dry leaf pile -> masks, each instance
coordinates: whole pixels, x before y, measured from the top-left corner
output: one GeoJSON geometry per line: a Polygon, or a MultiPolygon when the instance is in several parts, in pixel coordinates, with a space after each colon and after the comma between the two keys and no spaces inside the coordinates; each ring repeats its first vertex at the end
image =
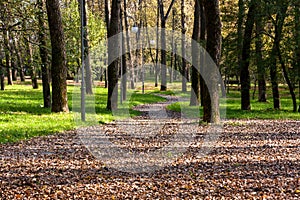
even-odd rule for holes
{"type": "MultiPolygon", "coordinates": [[[[184,155],[172,163],[156,171],[145,173],[134,173],[122,172],[107,165],[102,161],[95,158],[82,143],[76,131],[72,131],[33,139],[12,144],[5,144],[0,146],[0,199],[300,199],[300,121],[278,120],[233,120],[225,122],[223,131],[207,154],[199,154],[204,144],[206,125],[197,127],[197,132],[194,143],[186,151],[184,155]]],[[[144,141],[135,139],[122,138],[120,133],[114,142],[123,145],[130,142],[129,148],[134,148],[133,144],[137,144],[138,151],[142,151],[143,141],[147,144],[145,148],[150,149],[151,141],[157,145],[158,140],[170,137],[170,133],[162,134],[144,141]]],[[[111,130],[114,125],[106,125],[104,129],[111,130]]]]}

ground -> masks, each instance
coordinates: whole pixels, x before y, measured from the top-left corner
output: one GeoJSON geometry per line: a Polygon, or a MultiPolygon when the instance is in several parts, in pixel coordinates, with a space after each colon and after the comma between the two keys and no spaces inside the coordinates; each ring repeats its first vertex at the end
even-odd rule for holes
{"type": "MultiPolygon", "coordinates": [[[[186,150],[184,154],[173,162],[153,171],[137,173],[133,172],[123,172],[95,157],[82,142],[82,135],[75,130],[43,137],[38,137],[25,141],[0,145],[0,199],[222,199],[273,199],[300,199],[300,121],[290,120],[229,120],[224,122],[223,128],[219,135],[210,146],[203,147],[205,137],[209,125],[190,124],[195,133],[194,143],[186,150]],[[199,154],[204,148],[210,149],[204,154],[199,154]]],[[[105,125],[98,126],[112,135],[118,135],[114,143],[138,151],[144,150],[133,146],[138,138],[122,138],[115,122],[105,125]]],[[[182,116],[178,113],[167,112],[171,121],[165,131],[160,132],[159,136],[150,138],[157,149],[159,145],[157,141],[164,140],[170,136],[169,131],[177,127],[182,116]]],[[[146,113],[153,107],[146,105],[138,108],[144,111],[143,116],[134,119],[141,123],[153,120],[161,121],[160,117],[153,119],[146,113]]],[[[156,111],[160,112],[167,104],[155,104],[156,111]]],[[[148,140],[144,147],[151,151],[151,145],[148,140]]],[[[138,123],[135,127],[142,126],[138,123]]]]}

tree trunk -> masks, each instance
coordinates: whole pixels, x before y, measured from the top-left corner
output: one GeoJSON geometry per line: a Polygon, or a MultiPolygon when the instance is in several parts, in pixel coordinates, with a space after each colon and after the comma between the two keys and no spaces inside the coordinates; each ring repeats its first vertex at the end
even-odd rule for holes
{"type": "Polygon", "coordinates": [[[47,13],[50,31],[51,44],[52,48],[52,61],[51,65],[52,85],[52,112],[68,112],[69,110],[68,106],[67,93],[67,84],[66,80],[67,76],[66,57],[65,46],[64,34],[61,15],[60,10],[60,5],[58,0],[46,0],[47,13]]]}
{"type": "Polygon", "coordinates": [[[258,1],[257,5],[257,9],[259,9],[259,10],[255,16],[256,32],[255,49],[256,47],[256,60],[257,70],[258,78],[257,76],[258,82],[258,101],[261,102],[265,102],[267,101],[266,96],[266,83],[265,76],[266,72],[265,71],[265,67],[263,61],[262,50],[263,46],[262,37],[263,28],[262,21],[262,13],[261,4],[260,0],[256,0],[258,1]]]}
{"type": "Polygon", "coordinates": [[[187,90],[187,80],[188,76],[187,72],[186,55],[185,47],[186,49],[186,43],[185,38],[186,40],[185,33],[186,35],[185,18],[185,10],[184,12],[185,6],[185,1],[183,0],[181,0],[181,24],[182,28],[181,33],[182,33],[181,42],[182,62],[182,92],[186,92],[187,90]]]}
{"type": "Polygon", "coordinates": [[[34,65],[33,60],[32,46],[29,41],[29,37],[27,43],[27,53],[28,58],[27,62],[30,72],[30,73],[32,84],[33,89],[38,89],[37,75],[36,70],[34,65]]]}
{"type": "Polygon", "coordinates": [[[10,50],[9,37],[9,33],[7,29],[6,31],[4,27],[3,35],[3,39],[5,47],[5,55],[6,65],[6,69],[7,81],[8,85],[13,85],[12,79],[11,64],[11,57],[10,50]]]}
{"type": "MultiPolygon", "coordinates": [[[[242,67],[243,63],[242,57],[243,41],[244,32],[243,29],[245,13],[245,1],[243,0],[238,0],[238,4],[239,10],[238,9],[237,30],[237,45],[238,67],[238,71],[240,71],[242,67]]],[[[228,91],[229,93],[229,90],[228,91]]]]}
{"type": "Polygon", "coordinates": [[[0,90],[4,91],[2,90],[5,90],[4,77],[4,70],[3,61],[1,57],[0,58],[0,87],[1,85],[0,90]]]}
{"type": "Polygon", "coordinates": [[[15,45],[14,40],[14,35],[13,37],[11,32],[9,36],[10,44],[11,45],[10,48],[11,60],[12,76],[12,81],[17,81],[17,63],[16,54],[17,54],[15,45]]]}
{"type": "Polygon", "coordinates": [[[38,0],[38,11],[37,15],[39,24],[39,38],[40,46],[39,44],[40,55],[42,63],[41,62],[42,78],[44,107],[46,108],[50,108],[51,106],[51,99],[49,73],[49,64],[48,55],[49,53],[47,47],[46,29],[45,26],[43,7],[43,0],[38,0]]]}
{"type": "Polygon", "coordinates": [[[296,46],[295,50],[296,54],[296,69],[298,69],[298,86],[299,104],[298,111],[300,114],[300,0],[296,0],[295,6],[294,11],[295,9],[295,34],[296,46]]]}
{"type": "Polygon", "coordinates": [[[115,59],[119,54],[119,50],[120,44],[119,37],[115,37],[113,41],[111,37],[119,33],[120,21],[120,1],[118,0],[112,0],[109,28],[107,32],[108,40],[108,64],[109,62],[108,71],[108,94],[107,105],[106,109],[109,110],[115,110],[117,109],[118,93],[118,65],[119,59],[115,59]]]}
{"type": "Polygon", "coordinates": [[[156,21],[157,19],[156,26],[157,26],[156,29],[156,50],[155,67],[155,87],[158,87],[158,83],[159,69],[158,59],[159,53],[159,33],[158,31],[160,15],[160,9],[159,0],[158,1],[157,12],[157,16],[156,21]]]}
{"type": "MultiPolygon", "coordinates": [[[[200,0],[199,4],[200,6],[200,17],[201,21],[200,28],[201,26],[200,33],[200,43],[203,49],[205,48],[206,38],[206,20],[204,6],[204,0],[200,0]]],[[[203,53],[204,52],[200,53],[200,96],[201,106],[203,106],[204,101],[204,97],[205,83],[201,74],[203,73],[204,60],[205,58],[203,53]]]]}
{"type": "Polygon", "coordinates": [[[83,3],[83,29],[84,31],[83,36],[84,54],[84,66],[86,74],[85,75],[85,81],[86,93],[89,94],[93,94],[92,85],[93,85],[92,80],[92,71],[90,63],[90,59],[88,41],[87,23],[86,5],[86,4],[85,0],[81,1],[79,1],[83,3]]]}
{"type": "Polygon", "coordinates": [[[133,75],[134,67],[132,62],[131,49],[130,44],[129,27],[127,16],[127,3],[126,1],[128,0],[124,0],[124,18],[126,33],[126,40],[127,52],[126,54],[128,58],[128,60],[130,64],[131,72],[130,74],[131,78],[130,76],[131,89],[134,89],[134,83],[133,79],[134,73],[133,75]]]}
{"type": "Polygon", "coordinates": [[[205,72],[210,82],[206,84],[207,86],[204,92],[204,101],[209,103],[204,104],[203,111],[203,121],[217,124],[220,123],[219,99],[218,85],[219,79],[218,75],[219,73],[218,69],[219,65],[221,50],[221,25],[219,4],[219,0],[205,0],[205,10],[206,16],[207,40],[207,44],[206,49],[209,54],[217,67],[210,67],[206,65],[208,68],[204,69],[205,72]]]}
{"type": "Polygon", "coordinates": [[[161,23],[161,89],[159,90],[164,91],[168,90],[167,89],[167,82],[166,63],[166,42],[165,33],[166,25],[166,21],[168,17],[175,0],[172,0],[171,4],[170,5],[166,14],[164,12],[164,8],[162,0],[158,0],[159,7],[160,11],[161,23]]]}
{"type": "Polygon", "coordinates": [[[251,38],[254,25],[255,18],[256,0],[251,0],[249,7],[249,9],[245,26],[244,38],[242,52],[242,60],[240,72],[241,92],[241,109],[244,110],[249,110],[251,109],[250,100],[250,78],[249,71],[251,44],[251,38]]]}
{"type": "Polygon", "coordinates": [[[201,25],[200,20],[201,22],[200,11],[200,7],[199,0],[195,0],[194,17],[194,21],[192,39],[192,62],[191,83],[191,91],[190,102],[190,106],[194,106],[199,105],[200,97],[200,50],[198,47],[200,40],[200,33],[201,25]]]}
{"type": "MultiPolygon", "coordinates": [[[[168,82],[172,83],[173,82],[174,72],[174,61],[173,63],[174,59],[174,36],[172,33],[171,40],[171,53],[170,60],[171,58],[170,63],[170,78],[169,76],[170,81],[168,82]]],[[[174,9],[172,9],[172,30],[174,34],[175,28],[175,22],[176,10],[174,9]]]]}
{"type": "Polygon", "coordinates": [[[284,61],[283,61],[281,53],[280,48],[281,47],[277,46],[277,50],[279,61],[282,67],[282,71],[285,79],[288,85],[290,94],[291,94],[293,105],[293,112],[296,112],[297,111],[297,107],[296,96],[294,92],[294,89],[288,75],[284,61]]]}
{"type": "Polygon", "coordinates": [[[21,55],[21,46],[19,42],[17,42],[18,38],[15,37],[14,40],[13,40],[16,52],[17,63],[20,77],[21,82],[24,82],[25,80],[24,70],[23,61],[21,55]]]}
{"type": "Polygon", "coordinates": [[[165,19],[161,19],[161,89],[159,90],[164,91],[168,90],[167,89],[167,82],[166,61],[166,43],[165,32],[166,24],[165,19]]]}
{"type": "MultiPolygon", "coordinates": [[[[121,33],[121,42],[120,47],[122,52],[121,53],[121,60],[122,64],[121,69],[121,88],[122,88],[120,98],[122,98],[122,102],[124,100],[126,100],[127,84],[127,64],[126,60],[127,60],[125,44],[126,43],[124,35],[123,26],[124,28],[123,21],[123,17],[122,13],[124,12],[124,14],[125,14],[125,10],[120,12],[120,28],[122,32],[121,33]]],[[[124,0],[124,4],[125,2],[127,0],[124,0]]],[[[125,15],[124,16],[125,19],[125,15]]]]}
{"type": "MultiPolygon", "coordinates": [[[[277,66],[276,57],[278,54],[278,48],[279,48],[282,35],[282,31],[286,15],[287,7],[287,3],[283,5],[279,5],[280,11],[276,14],[275,25],[274,23],[275,29],[275,33],[273,45],[270,57],[271,61],[270,72],[271,81],[272,85],[273,103],[274,109],[280,109],[280,99],[277,76],[277,66]]],[[[279,4],[283,3],[279,2],[279,4]]]]}

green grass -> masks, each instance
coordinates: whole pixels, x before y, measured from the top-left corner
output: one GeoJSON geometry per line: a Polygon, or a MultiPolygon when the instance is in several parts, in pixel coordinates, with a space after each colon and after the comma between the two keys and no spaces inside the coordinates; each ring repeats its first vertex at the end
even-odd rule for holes
{"type": "MultiPolygon", "coordinates": [[[[221,110],[223,114],[221,114],[223,118],[228,119],[287,119],[300,120],[300,113],[292,112],[292,101],[289,94],[287,89],[283,86],[279,89],[281,89],[281,109],[277,110],[273,109],[272,95],[268,92],[268,101],[264,103],[259,102],[255,99],[251,101],[251,111],[242,111],[240,108],[240,92],[236,90],[231,90],[229,94],[227,95],[226,99],[221,99],[220,104],[221,110]]],[[[170,110],[181,112],[192,117],[196,112],[199,116],[202,116],[202,108],[200,108],[200,115],[198,113],[199,107],[197,106],[189,106],[189,102],[177,102],[166,107],[170,110]]],[[[270,88],[268,91],[271,92],[270,88]]]]}
{"type": "MultiPolygon", "coordinates": [[[[80,99],[80,91],[79,87],[72,86],[68,86],[68,96],[70,113],[51,113],[50,108],[43,108],[42,86],[38,90],[33,90],[30,84],[26,83],[21,85],[6,86],[6,91],[0,91],[0,143],[15,142],[19,140],[28,139],[36,136],[40,136],[75,129],[80,123],[79,113],[77,113],[80,99]],[[72,104],[72,100],[78,103],[72,104]]],[[[87,119],[93,118],[92,123],[105,123],[115,119],[111,112],[106,110],[107,94],[107,89],[103,88],[97,87],[93,96],[87,96],[87,119]]],[[[122,109],[126,109],[130,111],[130,116],[134,116],[139,114],[139,112],[131,110],[131,107],[140,104],[151,103],[159,101],[163,101],[166,99],[148,94],[142,94],[139,92],[132,92],[132,94],[128,100],[128,107],[120,106],[122,109]]],[[[89,122],[84,125],[89,125],[89,122]]]]}
{"type": "MultiPolygon", "coordinates": [[[[41,86],[38,90],[33,90],[29,82],[21,85],[6,86],[6,91],[0,91],[0,143],[13,142],[20,140],[27,139],[37,136],[45,135],[74,129],[80,125],[88,125],[104,123],[117,119],[130,117],[139,115],[139,111],[134,111],[130,108],[137,105],[165,101],[162,97],[155,96],[155,94],[176,95],[189,99],[190,92],[180,92],[180,83],[173,83],[173,87],[169,87],[170,89],[164,92],[160,92],[157,88],[149,88],[144,95],[139,91],[128,91],[127,101],[120,105],[118,111],[113,113],[106,110],[107,94],[107,89],[98,87],[94,91],[94,95],[87,97],[87,123],[82,124],[80,121],[80,87],[68,86],[68,94],[70,113],[51,113],[50,108],[43,108],[42,91],[41,86]]],[[[300,114],[292,112],[292,102],[287,89],[282,86],[280,89],[281,97],[281,110],[274,110],[270,90],[268,88],[268,102],[262,104],[256,100],[251,100],[251,111],[240,111],[240,92],[236,90],[231,90],[226,99],[221,100],[221,108],[227,112],[222,116],[228,119],[291,119],[300,120],[300,114]]],[[[189,101],[185,102],[179,102],[168,106],[168,109],[185,113],[187,115],[193,117],[200,117],[202,113],[202,109],[196,106],[189,106],[189,101]]],[[[168,86],[172,86],[170,83],[168,86]]]]}

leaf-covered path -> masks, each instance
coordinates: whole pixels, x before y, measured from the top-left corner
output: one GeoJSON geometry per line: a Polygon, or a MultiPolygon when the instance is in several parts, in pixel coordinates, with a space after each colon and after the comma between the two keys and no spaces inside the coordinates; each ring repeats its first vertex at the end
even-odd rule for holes
{"type": "MultiPolygon", "coordinates": [[[[231,120],[225,122],[223,130],[210,152],[203,156],[197,156],[197,152],[201,147],[201,138],[207,127],[203,125],[198,127],[196,141],[187,151],[184,155],[171,164],[153,172],[145,173],[135,173],[121,172],[108,166],[100,160],[96,159],[81,142],[76,131],[72,131],[33,139],[12,144],[5,144],[0,146],[0,199],[212,199],[224,197],[228,199],[300,199],[300,121],[280,120],[276,121],[260,120],[231,120]]],[[[126,142],[133,143],[129,140],[121,140],[126,142]]],[[[165,138],[160,135],[158,139],[165,138]]],[[[155,144],[156,138],[152,138],[155,144]]]]}

